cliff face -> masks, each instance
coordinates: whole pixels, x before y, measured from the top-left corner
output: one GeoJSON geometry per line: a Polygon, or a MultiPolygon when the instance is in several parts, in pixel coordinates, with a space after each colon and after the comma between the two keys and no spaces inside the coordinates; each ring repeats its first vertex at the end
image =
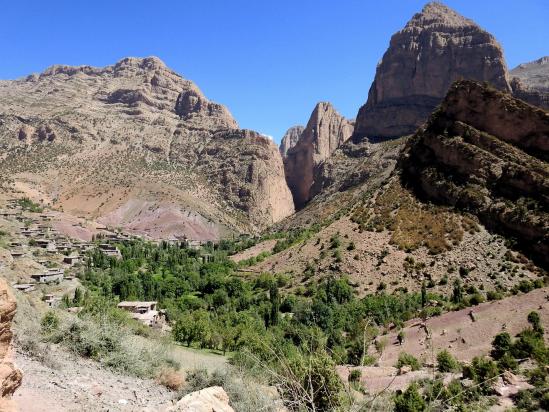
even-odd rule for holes
{"type": "Polygon", "coordinates": [[[492,35],[483,30],[471,20],[465,18],[441,3],[435,2],[426,5],[421,12],[413,16],[403,29],[392,36],[389,46],[376,70],[376,75],[369,92],[367,103],[361,107],[357,116],[354,139],[359,140],[365,137],[396,137],[413,133],[427,118],[436,105],[442,100],[453,81],[460,79],[484,81],[501,90],[510,91],[506,66],[501,48],[492,35]]]}
{"type": "Polygon", "coordinates": [[[325,160],[342,144],[349,139],[353,131],[353,124],[338,113],[330,103],[322,102],[316,105],[306,126],[295,146],[288,150],[284,163],[286,179],[293,196],[294,202],[297,208],[302,208],[312,197],[311,189],[314,184],[315,169],[325,160]]]}
{"type": "Polygon", "coordinates": [[[68,212],[155,237],[186,236],[197,239],[217,239],[226,228],[246,231],[261,229],[293,212],[293,202],[285,181],[281,155],[275,146],[253,132],[241,130],[226,107],[207,99],[195,84],[172,71],[157,57],[126,58],[111,66],[96,68],[88,66],[53,66],[40,74],[14,81],[0,81],[0,173],[13,180],[16,186],[68,212]],[[221,175],[228,186],[219,185],[221,175]]]}
{"type": "Polygon", "coordinates": [[[15,368],[12,360],[11,349],[11,341],[13,335],[11,331],[11,324],[16,311],[16,303],[15,299],[11,293],[5,279],[0,279],[0,410],[8,412],[16,410],[14,403],[10,399],[16,390],[22,383],[22,374],[20,370],[15,368]]]}
{"type": "Polygon", "coordinates": [[[521,64],[509,72],[512,77],[511,86],[513,90],[513,94],[517,97],[531,104],[545,108],[549,108],[549,56],[545,56],[535,61],[527,63],[521,64]]]}
{"type": "Polygon", "coordinates": [[[287,156],[287,152],[296,145],[300,137],[304,130],[304,127],[300,125],[294,126],[288,129],[282,138],[281,143],[279,149],[282,157],[284,158],[287,156]]]}
{"type": "Polygon", "coordinates": [[[470,81],[459,81],[452,86],[440,108],[434,112],[424,129],[420,129],[408,143],[401,164],[403,180],[415,188],[420,195],[477,214],[486,226],[512,236],[518,240],[518,245],[547,267],[549,262],[549,114],[543,110],[529,105],[509,95],[470,81]]]}

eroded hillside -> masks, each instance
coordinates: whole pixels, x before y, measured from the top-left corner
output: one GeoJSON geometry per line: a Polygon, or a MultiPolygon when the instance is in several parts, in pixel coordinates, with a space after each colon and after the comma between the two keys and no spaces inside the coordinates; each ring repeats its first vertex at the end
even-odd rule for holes
{"type": "Polygon", "coordinates": [[[217,239],[228,229],[259,230],[293,213],[292,197],[285,183],[281,156],[271,140],[255,132],[241,130],[226,108],[205,98],[196,85],[170,70],[157,58],[126,58],[106,68],[54,66],[39,75],[33,75],[21,80],[0,82],[0,169],[4,179],[12,182],[12,187],[31,197],[71,213],[158,238],[183,235],[197,239],[217,239]]]}

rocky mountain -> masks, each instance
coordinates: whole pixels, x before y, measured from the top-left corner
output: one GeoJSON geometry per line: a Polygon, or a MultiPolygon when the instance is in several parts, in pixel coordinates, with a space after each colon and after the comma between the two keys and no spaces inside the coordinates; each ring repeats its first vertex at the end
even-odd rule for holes
{"type": "Polygon", "coordinates": [[[284,159],[286,156],[288,151],[296,145],[299,139],[305,128],[300,125],[296,125],[298,126],[293,126],[288,129],[281,140],[279,148],[281,154],[284,159]]]}
{"type": "Polygon", "coordinates": [[[545,56],[537,60],[528,63],[524,63],[519,65],[510,71],[510,75],[519,79],[523,84],[532,89],[547,92],[549,92],[549,56],[545,56]]]}
{"type": "Polygon", "coordinates": [[[76,215],[98,220],[103,223],[156,237],[183,235],[196,239],[216,239],[227,229],[258,230],[287,216],[294,210],[291,194],[285,182],[282,160],[276,144],[254,131],[241,130],[226,108],[207,99],[195,84],[169,69],[156,57],[145,58],[127,58],[105,68],[56,66],[21,80],[0,82],[0,169],[15,190],[76,215]]]}
{"type": "Polygon", "coordinates": [[[342,144],[349,139],[353,132],[353,123],[339,114],[330,103],[320,102],[315,107],[306,126],[295,145],[287,151],[284,161],[286,180],[293,196],[294,202],[297,208],[303,207],[314,195],[312,189],[315,184],[316,168],[325,160],[342,144]]]}
{"type": "Polygon", "coordinates": [[[404,181],[416,189],[421,196],[474,213],[487,227],[515,238],[519,246],[547,266],[549,261],[549,113],[529,105],[504,93],[472,81],[459,81],[452,86],[439,109],[433,113],[424,129],[420,129],[407,145],[402,163],[404,181]]]}
{"type": "Polygon", "coordinates": [[[515,96],[527,102],[540,107],[549,108],[549,56],[545,56],[533,62],[522,64],[513,69],[510,73],[512,77],[511,84],[512,89],[515,96]]]}
{"type": "Polygon", "coordinates": [[[392,36],[389,46],[377,68],[374,81],[371,86],[366,104],[360,108],[357,116],[354,136],[355,140],[367,137],[393,137],[411,134],[425,121],[433,109],[442,100],[453,81],[463,78],[487,82],[501,90],[510,91],[506,66],[501,48],[493,36],[468,19],[439,2],[431,2],[426,5],[421,12],[414,15],[404,28],[392,36]]]}

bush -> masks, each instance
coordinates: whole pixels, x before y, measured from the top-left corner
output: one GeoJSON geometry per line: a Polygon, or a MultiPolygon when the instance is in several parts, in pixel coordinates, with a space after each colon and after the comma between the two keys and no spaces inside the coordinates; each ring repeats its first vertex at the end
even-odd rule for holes
{"type": "Polygon", "coordinates": [[[56,313],[50,310],[44,315],[40,323],[43,333],[52,333],[58,330],[60,322],[59,318],[56,313]]]}
{"type": "Polygon", "coordinates": [[[437,354],[437,369],[441,372],[454,372],[460,370],[461,367],[459,363],[447,350],[443,350],[437,354]]]}
{"type": "Polygon", "coordinates": [[[359,382],[361,378],[362,375],[361,370],[357,369],[355,369],[349,372],[348,381],[351,382],[359,382]]]}
{"type": "Polygon", "coordinates": [[[411,367],[413,371],[419,370],[421,366],[418,360],[412,355],[404,352],[400,352],[396,366],[396,367],[400,369],[402,367],[406,365],[410,366],[411,367]]]}
{"type": "Polygon", "coordinates": [[[463,376],[472,380],[480,385],[480,389],[485,393],[489,393],[493,379],[498,375],[498,368],[494,361],[484,357],[476,357],[472,360],[471,364],[463,368],[463,376]]]}
{"type": "Polygon", "coordinates": [[[181,389],[184,383],[184,380],[182,374],[173,368],[166,367],[161,369],[157,375],[156,380],[157,383],[166,387],[172,390],[177,391],[181,389]]]}
{"type": "Polygon", "coordinates": [[[493,340],[492,344],[492,348],[491,355],[495,360],[502,358],[505,354],[511,351],[512,345],[512,339],[508,332],[503,332],[496,335],[493,340]]]}
{"type": "Polygon", "coordinates": [[[518,369],[518,363],[516,359],[508,352],[507,352],[498,360],[497,364],[499,371],[502,372],[506,370],[515,371],[518,369]]]}
{"type": "Polygon", "coordinates": [[[394,399],[395,405],[394,412],[420,412],[426,410],[426,404],[423,398],[419,392],[418,387],[416,383],[412,383],[406,390],[405,392],[396,395],[394,399]]]}

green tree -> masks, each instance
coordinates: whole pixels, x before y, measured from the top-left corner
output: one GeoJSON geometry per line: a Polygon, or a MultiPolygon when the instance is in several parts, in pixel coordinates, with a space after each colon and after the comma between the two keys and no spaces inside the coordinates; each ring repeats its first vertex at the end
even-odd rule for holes
{"type": "Polygon", "coordinates": [[[79,306],[82,304],[83,296],[81,289],[77,287],[74,292],[74,296],[72,302],[74,306],[79,306]]]}
{"type": "Polygon", "coordinates": [[[269,293],[269,297],[271,305],[270,318],[270,325],[276,325],[279,323],[280,301],[279,291],[276,282],[272,282],[270,288],[269,293]]]}
{"type": "Polygon", "coordinates": [[[425,280],[422,281],[421,292],[421,306],[424,308],[427,302],[427,293],[425,280]]]}
{"type": "Polygon", "coordinates": [[[463,290],[460,279],[456,279],[453,286],[452,302],[453,302],[458,304],[462,302],[463,296],[463,290]]]}

